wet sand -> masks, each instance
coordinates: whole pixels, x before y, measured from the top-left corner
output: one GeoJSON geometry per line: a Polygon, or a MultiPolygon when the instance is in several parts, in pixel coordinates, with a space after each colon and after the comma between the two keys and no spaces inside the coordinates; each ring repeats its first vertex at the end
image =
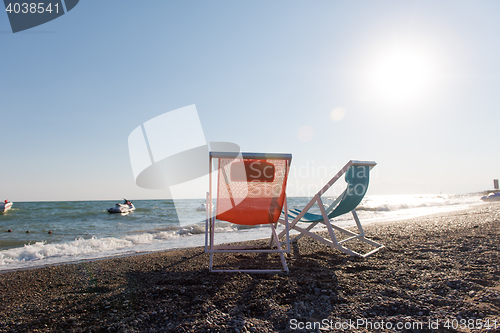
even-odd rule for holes
{"type": "MultiPolygon", "coordinates": [[[[287,258],[290,274],[208,273],[208,257],[203,248],[196,248],[84,262],[4,273],[0,273],[0,332],[303,332],[372,332],[376,331],[399,332],[500,332],[500,202],[461,211],[384,224],[370,225],[365,228],[368,236],[387,246],[367,259],[354,258],[305,237],[293,246],[287,258]]],[[[238,266],[253,262],[270,264],[264,255],[230,254],[218,257],[217,264],[238,266]]]]}

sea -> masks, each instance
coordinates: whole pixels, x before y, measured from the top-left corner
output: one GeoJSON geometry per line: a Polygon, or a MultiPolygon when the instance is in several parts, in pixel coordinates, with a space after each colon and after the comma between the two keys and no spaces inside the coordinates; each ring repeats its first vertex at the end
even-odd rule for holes
{"type": "MultiPolygon", "coordinates": [[[[14,202],[12,209],[0,214],[0,272],[118,256],[123,256],[182,248],[205,246],[205,230],[206,212],[197,210],[204,201],[203,199],[186,199],[180,200],[133,200],[136,210],[127,214],[109,214],[106,209],[113,207],[117,202],[113,201],[82,201],[14,202]],[[182,224],[177,216],[182,216],[182,224]]],[[[457,195],[443,194],[417,195],[378,195],[366,196],[357,209],[358,215],[363,225],[391,221],[397,221],[442,212],[466,209],[472,206],[483,204],[478,193],[457,195]]],[[[215,230],[217,243],[222,243],[253,239],[267,238],[270,234],[269,226],[248,227],[217,221],[215,230]]],[[[303,208],[311,198],[290,197],[288,201],[288,208],[303,208]]],[[[344,227],[354,225],[351,213],[336,218],[338,225],[344,227]]],[[[325,203],[332,202],[334,198],[326,198],[325,203]]],[[[313,210],[320,211],[316,205],[313,210]]]]}

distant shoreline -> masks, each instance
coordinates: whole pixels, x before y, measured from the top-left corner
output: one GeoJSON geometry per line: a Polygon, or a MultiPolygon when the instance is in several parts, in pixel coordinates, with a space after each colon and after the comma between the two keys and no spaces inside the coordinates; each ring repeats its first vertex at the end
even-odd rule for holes
{"type": "MultiPolygon", "coordinates": [[[[89,199],[67,200],[30,200],[26,201],[24,200],[12,200],[8,200],[14,203],[32,203],[55,202],[121,202],[124,198],[100,199],[89,199]]],[[[483,191],[464,193],[416,193],[394,194],[370,194],[377,196],[379,195],[383,196],[387,195],[388,196],[392,195],[396,196],[401,195],[424,195],[422,196],[429,195],[483,195],[485,194],[499,192],[500,190],[483,190],[483,191]]],[[[151,201],[158,200],[171,201],[175,199],[157,198],[139,199],[131,197],[126,197],[132,201],[151,201]]],[[[200,200],[205,203],[206,198],[185,198],[183,199],[176,199],[177,200],[200,200]]],[[[290,199],[295,198],[312,198],[312,194],[311,196],[289,196],[290,199]]]]}

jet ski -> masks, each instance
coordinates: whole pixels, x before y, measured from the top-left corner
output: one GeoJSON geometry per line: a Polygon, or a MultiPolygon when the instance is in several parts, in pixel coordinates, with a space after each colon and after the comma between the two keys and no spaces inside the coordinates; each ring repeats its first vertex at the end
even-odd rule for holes
{"type": "MultiPolygon", "coordinates": [[[[199,207],[196,208],[196,211],[206,211],[207,209],[206,203],[202,203],[199,207]]],[[[212,208],[213,210],[214,206],[212,203],[212,208]]]]}
{"type": "Polygon", "coordinates": [[[492,201],[500,201],[500,192],[496,192],[498,193],[491,193],[485,196],[481,197],[481,200],[489,202],[492,201]]]}
{"type": "Polygon", "coordinates": [[[4,212],[10,209],[11,209],[11,208],[13,204],[12,202],[8,202],[6,199],[6,202],[0,204],[0,212],[4,212]]]}
{"type": "Polygon", "coordinates": [[[124,203],[122,204],[118,203],[113,207],[108,209],[108,212],[111,213],[118,213],[125,214],[131,212],[135,210],[135,207],[131,201],[124,199],[124,203]]]}

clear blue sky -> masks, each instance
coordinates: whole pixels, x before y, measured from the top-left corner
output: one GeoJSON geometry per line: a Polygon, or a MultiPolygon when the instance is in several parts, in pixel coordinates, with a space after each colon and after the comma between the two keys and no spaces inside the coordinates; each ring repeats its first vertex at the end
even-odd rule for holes
{"type": "Polygon", "coordinates": [[[226,141],[238,143],[243,151],[292,152],[295,171],[290,180],[292,187],[309,182],[318,184],[327,180],[313,176],[311,170],[326,166],[334,172],[352,158],[377,161],[369,194],[436,193],[466,193],[492,188],[492,178],[500,178],[500,158],[496,136],[499,122],[500,60],[500,1],[156,1],[82,0],[73,10],[59,18],[24,32],[12,34],[6,13],[0,13],[0,139],[2,146],[0,157],[0,197],[16,201],[163,198],[162,191],[140,189],[134,184],[126,140],[134,128],[157,115],[195,103],[208,141],[226,141]],[[309,170],[305,178],[299,175],[299,170],[309,170]]]}

